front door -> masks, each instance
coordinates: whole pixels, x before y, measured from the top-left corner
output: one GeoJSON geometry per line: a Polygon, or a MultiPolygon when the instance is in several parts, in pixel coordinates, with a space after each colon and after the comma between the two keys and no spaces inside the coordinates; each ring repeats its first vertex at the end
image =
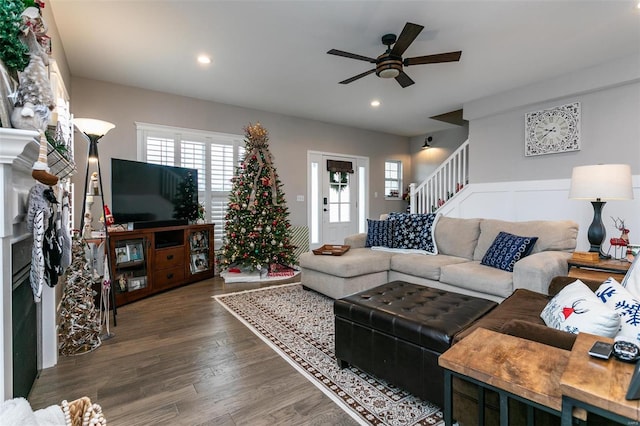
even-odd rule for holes
{"type": "Polygon", "coordinates": [[[345,237],[358,232],[358,217],[357,212],[358,190],[357,174],[354,169],[357,163],[357,158],[327,156],[323,156],[322,164],[324,169],[322,185],[322,244],[343,244],[345,237]],[[338,161],[343,164],[352,163],[351,171],[341,170],[343,171],[328,170],[327,161],[338,161]]]}
{"type": "Polygon", "coordinates": [[[368,201],[367,197],[369,173],[369,159],[365,157],[349,157],[338,154],[308,151],[308,211],[309,245],[311,249],[319,247],[324,244],[343,244],[345,237],[361,232],[365,232],[368,209],[368,201]],[[341,162],[337,168],[342,170],[336,170],[336,162],[341,162]]]}

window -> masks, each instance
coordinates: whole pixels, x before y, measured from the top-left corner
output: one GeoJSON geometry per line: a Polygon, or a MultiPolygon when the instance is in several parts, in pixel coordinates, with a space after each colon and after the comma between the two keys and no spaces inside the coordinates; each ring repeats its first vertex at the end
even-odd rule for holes
{"type": "Polygon", "coordinates": [[[243,136],[201,131],[140,123],[136,123],[138,135],[138,145],[139,159],[150,163],[198,169],[198,194],[199,202],[205,206],[206,216],[206,221],[215,224],[214,239],[214,245],[217,250],[222,246],[225,229],[225,218],[228,202],[228,196],[232,186],[231,179],[235,173],[235,168],[243,158],[245,150],[243,136]]]}
{"type": "Polygon", "coordinates": [[[385,198],[394,199],[400,199],[402,196],[402,165],[401,161],[391,160],[387,160],[385,163],[385,198]]]}

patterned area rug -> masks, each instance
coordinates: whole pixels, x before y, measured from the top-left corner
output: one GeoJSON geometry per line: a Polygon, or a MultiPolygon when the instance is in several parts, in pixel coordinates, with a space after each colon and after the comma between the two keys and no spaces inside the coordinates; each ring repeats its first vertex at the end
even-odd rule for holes
{"type": "Polygon", "coordinates": [[[334,327],[333,300],[317,293],[305,290],[299,283],[213,297],[257,335],[361,424],[382,425],[444,425],[440,409],[432,403],[421,400],[389,384],[355,368],[339,369],[334,354],[334,327]]]}

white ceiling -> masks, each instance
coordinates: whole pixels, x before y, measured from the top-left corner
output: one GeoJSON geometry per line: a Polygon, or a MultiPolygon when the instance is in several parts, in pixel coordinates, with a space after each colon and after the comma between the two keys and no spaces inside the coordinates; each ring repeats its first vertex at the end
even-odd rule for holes
{"type": "Polygon", "coordinates": [[[317,120],[407,136],[420,135],[452,126],[427,118],[460,108],[466,102],[640,52],[640,10],[635,8],[637,0],[497,1],[316,1],[58,0],[51,0],[46,4],[52,8],[72,75],[317,120]],[[399,34],[407,21],[426,26],[403,56],[408,57],[463,50],[460,62],[410,66],[404,70],[417,83],[403,89],[392,79],[383,79],[370,75],[348,85],[339,85],[340,81],[372,68],[371,63],[325,54],[333,48],[375,58],[385,50],[379,38],[386,33],[399,34]],[[208,53],[214,62],[204,67],[196,63],[197,54],[208,53]],[[377,98],[383,104],[375,110],[368,103],[377,98]]]}

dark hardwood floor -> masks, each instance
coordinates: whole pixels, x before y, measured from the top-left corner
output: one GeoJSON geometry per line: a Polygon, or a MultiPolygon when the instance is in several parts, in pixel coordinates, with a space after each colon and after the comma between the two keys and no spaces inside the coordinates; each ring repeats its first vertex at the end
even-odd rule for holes
{"type": "Polygon", "coordinates": [[[34,409],[60,403],[63,399],[72,400],[86,395],[102,407],[109,425],[268,425],[278,424],[299,425],[354,425],[355,421],[213,299],[213,295],[272,285],[242,283],[226,284],[218,277],[157,295],[119,308],[117,318],[118,326],[110,328],[115,337],[104,341],[100,347],[91,353],[70,357],[60,357],[58,365],[41,372],[28,399],[34,409]]]}

